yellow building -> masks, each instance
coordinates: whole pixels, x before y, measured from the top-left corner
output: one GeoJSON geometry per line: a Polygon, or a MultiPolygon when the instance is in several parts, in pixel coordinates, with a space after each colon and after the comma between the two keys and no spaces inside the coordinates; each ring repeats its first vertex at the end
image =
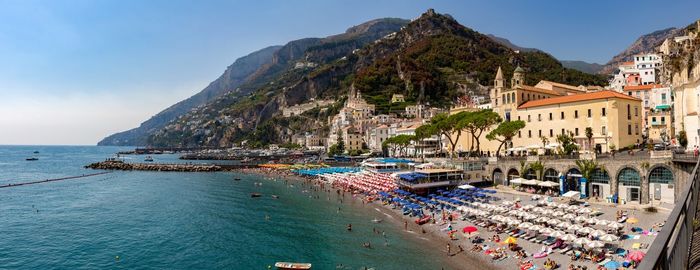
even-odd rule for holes
{"type": "Polygon", "coordinates": [[[354,130],[352,127],[347,127],[342,129],[343,131],[342,133],[346,151],[355,150],[362,150],[363,148],[363,142],[362,135],[354,130]]]}
{"type": "Polygon", "coordinates": [[[675,131],[671,120],[672,118],[671,109],[651,109],[647,118],[648,136],[649,142],[654,144],[663,142],[664,141],[668,141],[675,135],[675,131]]]}
{"type": "MultiPolygon", "coordinates": [[[[609,152],[611,144],[618,149],[642,142],[642,127],[643,111],[640,99],[609,90],[587,93],[574,86],[566,87],[562,84],[543,81],[538,84],[543,88],[524,85],[524,71],[519,67],[515,70],[511,83],[512,88],[506,88],[501,69],[499,68],[491,95],[491,100],[494,112],[498,113],[505,121],[522,120],[527,125],[513,139],[512,144],[502,148],[502,154],[507,148],[518,147],[534,149],[544,147],[542,136],[548,139],[550,145],[555,144],[557,135],[570,132],[583,151],[609,152]],[[590,146],[585,133],[587,127],[591,127],[593,135],[590,146]]],[[[500,144],[498,141],[490,141],[485,138],[487,131],[482,134],[480,149],[486,153],[495,154],[500,144]]],[[[469,134],[462,133],[456,148],[457,152],[470,150],[472,140],[469,134]]],[[[451,113],[468,110],[464,108],[454,108],[451,113]]]]}

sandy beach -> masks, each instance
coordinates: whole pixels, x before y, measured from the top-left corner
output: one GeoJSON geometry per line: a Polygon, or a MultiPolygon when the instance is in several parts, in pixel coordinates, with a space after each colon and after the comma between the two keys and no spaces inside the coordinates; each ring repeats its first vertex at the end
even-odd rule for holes
{"type": "MultiPolygon", "coordinates": [[[[425,242],[426,248],[443,250],[445,255],[440,261],[448,265],[440,266],[449,269],[517,269],[522,261],[529,261],[541,268],[547,259],[556,261],[560,269],[566,269],[571,266],[580,266],[589,269],[595,269],[599,266],[589,261],[571,261],[569,254],[561,254],[557,251],[551,253],[545,258],[533,258],[532,254],[540,250],[543,245],[519,239],[517,243],[529,256],[523,259],[516,258],[513,252],[508,251],[505,258],[496,260],[482,251],[472,251],[473,245],[470,239],[460,233],[455,233],[451,240],[445,229],[450,223],[453,229],[458,231],[467,226],[473,226],[478,227],[480,237],[487,240],[480,245],[486,245],[497,248],[506,246],[488,240],[495,235],[503,239],[509,238],[507,233],[494,233],[467,220],[454,219],[450,222],[441,221],[441,217],[435,215],[435,220],[427,224],[419,225],[415,224],[415,217],[410,217],[402,214],[399,209],[393,209],[387,204],[383,204],[379,201],[368,203],[362,194],[356,194],[352,196],[354,204],[360,203],[370,211],[375,211],[384,216],[383,221],[392,223],[401,228],[405,233],[407,237],[414,237],[425,242]],[[448,242],[450,246],[449,256],[447,249],[448,242]]],[[[622,207],[601,203],[591,202],[589,208],[602,213],[597,218],[611,221],[616,220],[616,211],[621,210],[626,211],[627,215],[639,219],[638,223],[632,224],[623,224],[623,233],[630,238],[618,242],[619,247],[629,250],[639,250],[644,251],[653,240],[656,233],[669,213],[663,208],[657,213],[650,213],[643,210],[636,210],[632,207],[622,207]],[[633,227],[643,228],[646,233],[635,233],[629,230],[633,227]]],[[[286,170],[280,170],[255,168],[239,170],[243,173],[256,174],[265,177],[280,178],[317,185],[324,190],[331,189],[333,194],[343,191],[315,178],[302,177],[286,170]]],[[[518,192],[508,188],[500,187],[495,195],[502,200],[515,201],[521,201],[523,206],[536,203],[529,194],[518,192]]],[[[614,255],[608,258],[620,262],[625,258],[614,255]]],[[[556,203],[564,203],[569,199],[553,198],[556,203]]],[[[342,196],[348,197],[348,193],[342,196]]]]}

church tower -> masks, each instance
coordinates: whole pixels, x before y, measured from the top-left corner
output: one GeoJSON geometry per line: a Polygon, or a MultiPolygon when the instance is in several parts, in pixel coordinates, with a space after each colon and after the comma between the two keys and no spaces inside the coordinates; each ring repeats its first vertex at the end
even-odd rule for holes
{"type": "Polygon", "coordinates": [[[513,76],[511,80],[511,88],[515,88],[516,86],[520,86],[524,84],[525,77],[525,73],[523,69],[518,65],[516,69],[514,71],[513,76]]]}
{"type": "Polygon", "coordinates": [[[499,65],[497,72],[494,82],[494,88],[496,89],[496,93],[499,93],[504,87],[505,81],[501,67],[499,65]]]}

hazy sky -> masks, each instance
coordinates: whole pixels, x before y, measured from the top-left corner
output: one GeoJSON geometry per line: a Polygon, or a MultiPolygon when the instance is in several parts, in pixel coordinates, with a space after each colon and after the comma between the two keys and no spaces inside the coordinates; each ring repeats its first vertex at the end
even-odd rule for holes
{"type": "Polygon", "coordinates": [[[683,26],[700,17],[700,1],[621,1],[425,1],[357,1],[308,1],[160,1],[54,0],[40,1],[20,0],[0,1],[0,144],[93,144],[109,134],[131,128],[168,106],[196,93],[217,77],[237,58],[269,45],[282,44],[294,39],[325,36],[342,32],[348,27],[379,17],[415,18],[431,6],[441,13],[449,13],[462,24],[484,33],[490,33],[507,38],[517,45],[542,49],[561,59],[573,59],[603,63],[626,47],[642,34],[673,26],[683,26]]]}

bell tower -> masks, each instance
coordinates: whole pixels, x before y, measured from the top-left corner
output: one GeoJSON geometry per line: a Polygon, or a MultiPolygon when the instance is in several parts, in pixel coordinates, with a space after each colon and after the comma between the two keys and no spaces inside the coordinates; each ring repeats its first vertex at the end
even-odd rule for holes
{"type": "Polygon", "coordinates": [[[523,69],[518,65],[516,69],[514,71],[513,76],[511,80],[511,88],[515,88],[516,86],[520,86],[524,84],[525,77],[525,73],[523,69]]]}

